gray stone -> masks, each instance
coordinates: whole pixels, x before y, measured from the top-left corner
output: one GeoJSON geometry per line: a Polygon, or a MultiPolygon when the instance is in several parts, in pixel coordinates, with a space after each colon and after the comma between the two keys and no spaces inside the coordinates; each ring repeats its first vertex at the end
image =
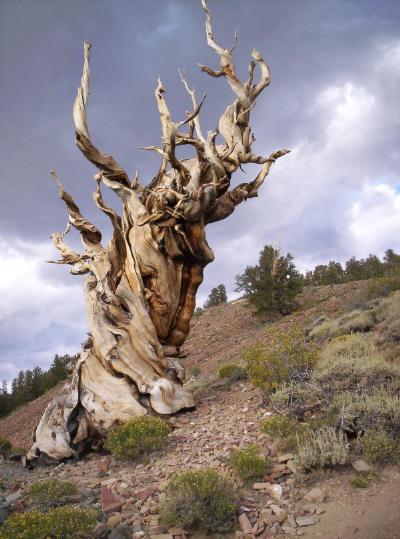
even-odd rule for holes
{"type": "Polygon", "coordinates": [[[242,513],[239,517],[239,523],[242,530],[244,534],[251,533],[252,533],[252,526],[246,514],[247,513],[242,513]]]}
{"type": "Polygon", "coordinates": [[[315,487],[305,494],[304,499],[312,503],[319,503],[323,502],[326,498],[326,495],[324,491],[319,487],[315,487]]]}
{"type": "Polygon", "coordinates": [[[351,463],[354,470],[358,472],[359,473],[366,473],[370,472],[372,468],[363,460],[361,459],[357,459],[351,463]]]}
{"type": "Polygon", "coordinates": [[[317,523],[317,520],[311,517],[305,516],[300,516],[296,518],[296,522],[299,527],[308,526],[313,525],[317,523]]]}

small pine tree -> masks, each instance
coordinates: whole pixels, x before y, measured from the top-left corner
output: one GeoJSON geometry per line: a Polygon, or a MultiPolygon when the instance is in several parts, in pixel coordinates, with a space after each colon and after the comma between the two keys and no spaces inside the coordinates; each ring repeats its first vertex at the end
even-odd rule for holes
{"type": "Polygon", "coordinates": [[[259,312],[279,312],[283,314],[289,314],[294,308],[294,298],[299,293],[303,286],[303,276],[296,270],[293,260],[293,256],[289,253],[284,256],[274,247],[270,245],[266,245],[260,253],[259,262],[258,266],[248,266],[243,273],[236,276],[236,291],[243,292],[245,297],[256,306],[259,312]]]}
{"type": "Polygon", "coordinates": [[[212,289],[204,306],[205,309],[219,305],[227,302],[227,293],[224,284],[221,284],[216,287],[212,288],[212,289]]]}

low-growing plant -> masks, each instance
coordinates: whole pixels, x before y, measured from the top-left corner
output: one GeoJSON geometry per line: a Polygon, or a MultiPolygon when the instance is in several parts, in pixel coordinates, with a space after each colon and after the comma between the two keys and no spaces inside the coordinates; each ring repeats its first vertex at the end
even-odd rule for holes
{"type": "Polygon", "coordinates": [[[218,372],[218,377],[221,379],[228,379],[235,380],[244,379],[248,376],[245,368],[237,364],[232,363],[228,363],[220,366],[218,372]]]}
{"type": "Polygon", "coordinates": [[[50,506],[57,505],[61,505],[64,503],[63,498],[76,494],[78,490],[75,484],[69,481],[65,481],[55,478],[49,478],[37,481],[36,481],[31,484],[28,489],[28,493],[29,495],[35,503],[50,506]]]}
{"type": "Polygon", "coordinates": [[[146,455],[162,448],[166,445],[167,437],[171,430],[171,426],[164,420],[156,417],[148,416],[140,416],[113,428],[108,433],[105,443],[105,448],[120,459],[135,459],[142,455],[146,455]]]}
{"type": "Polygon", "coordinates": [[[240,477],[245,480],[255,479],[263,476],[268,466],[268,460],[261,454],[259,445],[251,445],[250,446],[232,451],[230,458],[230,462],[237,472],[240,477]]]}
{"type": "Polygon", "coordinates": [[[337,318],[324,320],[312,327],[309,332],[309,338],[320,341],[354,333],[364,333],[370,331],[375,326],[376,322],[374,315],[374,311],[371,308],[367,309],[357,309],[347,313],[337,318]]]}
{"type": "Polygon", "coordinates": [[[46,513],[36,511],[32,511],[21,513],[14,513],[8,518],[0,529],[0,539],[47,539],[51,537],[53,539],[65,539],[80,538],[84,539],[89,537],[96,523],[97,517],[97,510],[90,508],[79,508],[66,506],[50,510],[46,513]]]}
{"type": "Polygon", "coordinates": [[[350,484],[355,488],[367,488],[368,486],[368,482],[365,478],[358,476],[357,476],[350,479],[350,484]]]}
{"type": "Polygon", "coordinates": [[[327,414],[335,424],[344,430],[353,433],[362,433],[371,429],[384,429],[392,433],[396,436],[400,437],[400,397],[390,386],[360,393],[354,392],[355,393],[348,392],[337,395],[328,409],[327,414]]]}
{"type": "Polygon", "coordinates": [[[0,436],[0,453],[1,455],[5,455],[8,454],[8,453],[12,447],[12,445],[10,441],[6,438],[0,436]]]}
{"type": "Polygon", "coordinates": [[[363,452],[367,460],[373,463],[384,463],[398,460],[399,456],[399,446],[397,441],[383,430],[367,430],[365,433],[361,441],[363,452]]]}
{"type": "Polygon", "coordinates": [[[331,319],[325,320],[325,319],[320,322],[316,324],[310,329],[309,334],[309,338],[314,339],[319,341],[323,341],[328,338],[332,338],[332,337],[337,335],[339,324],[337,319],[331,319]]]}
{"type": "Polygon", "coordinates": [[[195,529],[207,533],[224,532],[232,528],[236,520],[236,495],[233,483],[213,469],[206,468],[199,470],[192,470],[180,473],[172,477],[167,484],[165,498],[161,505],[161,523],[167,527],[176,525],[189,529],[195,529]]]}
{"type": "Polygon", "coordinates": [[[349,446],[346,435],[343,431],[337,431],[332,427],[324,427],[314,432],[310,432],[308,436],[299,439],[297,447],[297,454],[295,458],[295,464],[302,470],[307,470],[320,467],[333,466],[338,464],[342,465],[347,462],[349,453],[349,446]]]}
{"type": "Polygon", "coordinates": [[[327,403],[338,394],[345,392],[364,392],[376,386],[385,387],[400,379],[400,369],[386,361],[378,355],[374,342],[370,335],[353,334],[348,336],[340,337],[333,340],[323,349],[320,360],[313,373],[311,382],[321,389],[327,403]]]}
{"type": "Polygon", "coordinates": [[[244,356],[250,380],[256,386],[270,391],[275,390],[285,383],[305,381],[309,379],[311,372],[317,360],[317,353],[313,346],[306,342],[305,334],[301,327],[297,325],[283,328],[271,326],[266,332],[266,342],[257,344],[247,349],[244,356]]]}
{"type": "Polygon", "coordinates": [[[281,440],[281,446],[287,450],[296,449],[299,441],[309,433],[310,427],[307,423],[303,423],[292,417],[284,415],[272,416],[269,418],[262,421],[261,426],[261,431],[266,434],[277,437],[281,440]]]}
{"type": "Polygon", "coordinates": [[[400,291],[398,291],[388,297],[380,302],[376,309],[376,315],[379,322],[381,322],[381,331],[383,335],[383,341],[395,342],[400,342],[400,291]]]}
{"type": "Polygon", "coordinates": [[[309,411],[320,407],[324,400],[324,394],[320,387],[316,384],[308,382],[302,384],[290,384],[286,386],[283,386],[274,393],[270,395],[270,401],[273,407],[281,413],[285,413],[293,415],[299,418],[303,418],[306,411],[309,411]]]}
{"type": "Polygon", "coordinates": [[[373,279],[369,280],[367,289],[366,296],[369,300],[381,297],[386,297],[394,291],[400,289],[400,271],[392,275],[373,279]]]}
{"type": "Polygon", "coordinates": [[[189,372],[190,377],[194,377],[196,378],[200,375],[201,371],[200,367],[196,365],[194,365],[190,367],[189,372]]]}

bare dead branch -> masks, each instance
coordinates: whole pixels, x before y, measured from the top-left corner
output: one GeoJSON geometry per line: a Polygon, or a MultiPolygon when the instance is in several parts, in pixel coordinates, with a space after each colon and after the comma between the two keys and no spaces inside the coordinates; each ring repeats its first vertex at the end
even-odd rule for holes
{"type": "Polygon", "coordinates": [[[80,233],[84,244],[89,254],[95,251],[102,250],[101,241],[102,236],[100,231],[91,223],[83,217],[78,207],[72,198],[64,189],[55,171],[52,169],[51,174],[54,180],[57,184],[59,188],[59,197],[63,200],[67,207],[69,217],[69,221],[80,233]]]}
{"type": "Polygon", "coordinates": [[[104,175],[109,179],[126,187],[131,187],[128,175],[122,167],[114,160],[112,156],[104,154],[93,145],[90,138],[87,120],[87,105],[89,90],[90,71],[89,64],[89,60],[91,44],[88,42],[84,42],[84,57],[83,72],[80,85],[78,89],[73,108],[73,115],[76,132],[76,143],[78,147],[88,160],[92,162],[96,167],[103,171],[104,175]]]}

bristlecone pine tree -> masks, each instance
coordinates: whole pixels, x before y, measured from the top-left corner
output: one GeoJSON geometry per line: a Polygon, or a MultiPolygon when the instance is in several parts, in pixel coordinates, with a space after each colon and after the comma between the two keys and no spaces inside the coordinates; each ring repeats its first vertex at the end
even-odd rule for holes
{"type": "Polygon", "coordinates": [[[204,308],[207,309],[227,302],[227,296],[226,289],[224,285],[225,284],[221,284],[216,287],[212,288],[207,300],[204,305],[204,308]]]}
{"type": "Polygon", "coordinates": [[[162,145],[147,147],[161,156],[161,165],[153,180],[146,186],[142,186],[137,175],[133,181],[115,159],[99,150],[92,141],[87,122],[87,109],[89,89],[89,43],[84,44],[83,74],[73,109],[77,145],[85,157],[98,168],[94,200],[99,209],[108,216],[113,227],[113,234],[109,244],[103,247],[101,232],[83,216],[74,200],[64,189],[54,171],[53,176],[59,187],[59,194],[67,207],[68,221],[66,231],[51,236],[61,258],[55,263],[72,265],[71,273],[84,276],[85,295],[90,336],[83,348],[67,382],[58,397],[47,407],[36,430],[34,442],[27,459],[61,459],[77,455],[91,439],[102,435],[114,423],[145,414],[150,409],[159,414],[170,414],[195,405],[192,396],[182,387],[183,369],[179,365],[180,348],[187,337],[195,305],[196,292],[203,278],[204,267],[213,260],[214,255],[206,240],[205,225],[227,218],[241,202],[256,196],[274,161],[289,151],[279,150],[266,157],[253,154],[251,147],[254,140],[249,123],[250,113],[259,95],[270,83],[270,71],[259,51],[252,50],[247,81],[243,82],[237,76],[231,55],[237,42],[229,49],[218,45],[213,35],[211,17],[206,0],[202,0],[208,46],[220,57],[220,70],[201,66],[201,70],[214,78],[225,78],[234,93],[234,99],[219,119],[219,131],[210,131],[205,138],[198,117],[205,97],[198,103],[195,93],[181,74],[182,82],[190,97],[193,109],[182,121],[173,121],[165,97],[165,89],[159,79],[155,94],[162,130],[162,145]],[[261,170],[253,181],[230,188],[231,175],[241,166],[248,163],[260,164],[261,170]],[[122,200],[122,216],[106,205],[101,192],[102,184],[113,190],[122,200]],[[64,241],[71,225],[79,231],[85,249],[83,253],[74,252],[64,241]],[[175,154],[176,146],[191,145],[195,158],[179,161],[175,154]],[[254,82],[255,66],[260,68],[260,79],[254,82]],[[225,139],[221,145],[216,142],[218,133],[225,139]]]}

